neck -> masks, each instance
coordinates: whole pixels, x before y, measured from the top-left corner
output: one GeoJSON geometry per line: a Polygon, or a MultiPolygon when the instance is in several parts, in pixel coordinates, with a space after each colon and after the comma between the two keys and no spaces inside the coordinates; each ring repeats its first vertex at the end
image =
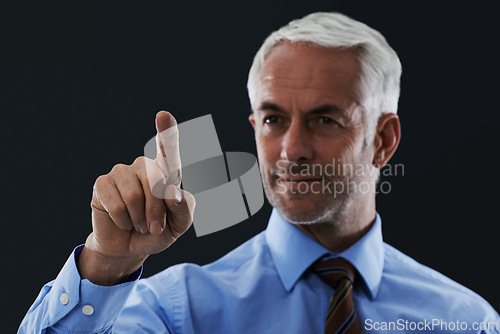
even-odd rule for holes
{"type": "Polygon", "coordinates": [[[365,235],[370,229],[375,221],[375,199],[373,195],[372,200],[364,201],[361,203],[352,203],[349,208],[331,218],[331,221],[309,224],[294,224],[297,228],[301,230],[307,235],[331,252],[339,253],[344,251],[350,247],[365,235]]]}

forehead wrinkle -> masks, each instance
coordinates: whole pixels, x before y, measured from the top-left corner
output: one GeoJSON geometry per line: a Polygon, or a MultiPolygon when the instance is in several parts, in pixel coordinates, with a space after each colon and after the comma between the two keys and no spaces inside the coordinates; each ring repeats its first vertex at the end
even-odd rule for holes
{"type": "MultiPolygon", "coordinates": [[[[286,94],[286,90],[297,90],[293,95],[294,99],[301,98],[306,94],[307,99],[319,100],[322,101],[314,104],[324,103],[325,104],[330,103],[340,106],[343,104],[337,99],[340,97],[351,102],[359,103],[355,89],[346,89],[346,80],[349,86],[354,87],[356,85],[351,85],[353,78],[351,73],[343,71],[342,78],[338,78],[334,81],[329,78],[325,81],[325,77],[319,79],[316,75],[301,76],[294,78],[287,74],[278,76],[270,74],[265,75],[261,79],[259,90],[266,99],[272,98],[273,100],[282,93],[286,94]]],[[[337,76],[341,73],[336,72],[337,76]]]]}
{"type": "Polygon", "coordinates": [[[256,101],[259,105],[264,101],[272,102],[280,105],[284,109],[301,109],[301,112],[312,109],[322,104],[335,104],[346,111],[352,107],[353,103],[359,104],[356,88],[358,80],[359,60],[350,50],[335,50],[305,46],[301,46],[285,43],[276,47],[269,54],[260,73],[259,83],[256,92],[256,101]]]}

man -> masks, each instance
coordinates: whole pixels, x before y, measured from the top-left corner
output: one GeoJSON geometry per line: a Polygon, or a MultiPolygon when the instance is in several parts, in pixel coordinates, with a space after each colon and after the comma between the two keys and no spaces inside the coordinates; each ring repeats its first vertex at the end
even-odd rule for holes
{"type": "Polygon", "coordinates": [[[290,23],[269,36],[255,57],[249,76],[248,89],[253,111],[249,118],[254,129],[261,172],[266,195],[274,209],[267,229],[214,263],[202,267],[190,264],[174,266],[148,279],[139,280],[142,266],[148,255],[166,249],[190,227],[194,208],[194,196],[179,188],[181,180],[175,120],[169,113],[161,112],[156,116],[158,155],[154,161],[140,156],[131,166],[116,165],[110,173],[97,178],[91,202],[93,229],[84,246],[77,247],[56,279],[45,286],[21,324],[20,333],[67,332],[170,333],[281,333],[440,332],[499,333],[499,316],[487,302],[473,292],[411,259],[382,241],[381,222],[375,206],[375,184],[379,169],[387,163],[397,148],[400,138],[400,124],[396,115],[401,67],[397,56],[380,34],[363,24],[337,13],[315,13],[290,23]],[[153,197],[148,180],[154,175],[165,180],[165,199],[153,197]]]}

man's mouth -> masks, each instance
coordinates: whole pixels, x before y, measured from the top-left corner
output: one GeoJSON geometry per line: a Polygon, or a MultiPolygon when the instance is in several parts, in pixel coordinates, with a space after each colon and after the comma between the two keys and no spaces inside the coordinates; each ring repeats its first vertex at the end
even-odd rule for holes
{"type": "Polygon", "coordinates": [[[318,185],[322,182],[323,178],[315,176],[300,176],[282,175],[277,177],[276,183],[278,184],[278,190],[294,192],[306,193],[311,191],[314,185],[318,185]]]}
{"type": "Polygon", "coordinates": [[[303,177],[299,178],[295,177],[278,177],[279,180],[290,182],[306,182],[315,181],[319,181],[323,178],[319,177],[303,177]]]}

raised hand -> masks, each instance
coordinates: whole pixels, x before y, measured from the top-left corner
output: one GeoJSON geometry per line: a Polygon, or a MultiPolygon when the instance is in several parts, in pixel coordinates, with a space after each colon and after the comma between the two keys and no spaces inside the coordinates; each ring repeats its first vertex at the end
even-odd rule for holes
{"type": "Polygon", "coordinates": [[[84,248],[78,259],[77,265],[82,278],[86,278],[96,284],[103,285],[117,284],[138,269],[150,254],[157,253],[166,249],[191,226],[195,202],[194,197],[189,193],[180,189],[181,173],[177,125],[174,117],[169,112],[161,111],[156,115],[157,141],[157,156],[154,160],[144,157],[137,158],[132,165],[119,164],[114,166],[110,173],[98,177],[95,183],[91,202],[93,231],[88,237],[84,248]]]}

